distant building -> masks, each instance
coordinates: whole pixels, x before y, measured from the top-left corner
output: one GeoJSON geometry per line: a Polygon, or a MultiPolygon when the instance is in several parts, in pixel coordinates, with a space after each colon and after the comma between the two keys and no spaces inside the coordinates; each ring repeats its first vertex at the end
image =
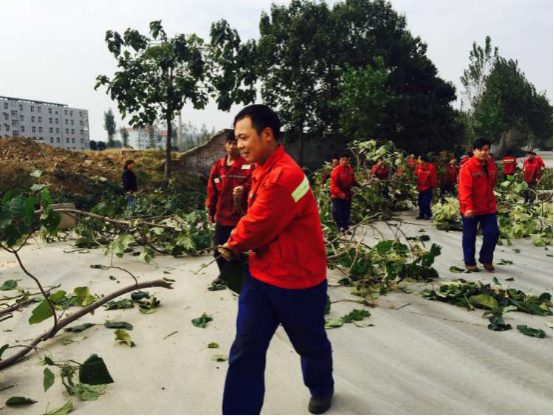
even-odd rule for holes
{"type": "MultiPolygon", "coordinates": [[[[150,133],[149,129],[135,129],[131,127],[125,127],[129,134],[129,145],[138,150],[144,150],[152,148],[151,144],[150,133]]],[[[153,131],[154,148],[165,149],[167,130],[161,130],[154,126],[153,131]]]]}
{"type": "Polygon", "coordinates": [[[90,149],[89,124],[88,110],[69,107],[68,105],[48,102],[0,96],[0,138],[18,136],[28,137],[40,143],[44,143],[52,146],[75,150],[90,149]]]}

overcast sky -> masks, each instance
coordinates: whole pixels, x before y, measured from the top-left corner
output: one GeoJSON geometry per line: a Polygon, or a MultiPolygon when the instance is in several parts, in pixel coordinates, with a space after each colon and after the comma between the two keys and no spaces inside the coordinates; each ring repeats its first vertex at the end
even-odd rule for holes
{"type": "MultiPolygon", "coordinates": [[[[100,74],[112,75],[116,68],[116,61],[108,51],[104,39],[106,30],[124,31],[128,26],[147,34],[149,21],[161,19],[168,35],[195,33],[207,40],[211,22],[224,18],[237,29],[242,38],[257,38],[259,17],[262,10],[269,11],[271,0],[122,0],[115,1],[22,0],[0,0],[2,36],[0,62],[0,95],[62,103],[89,110],[91,139],[104,141],[103,112],[111,107],[115,112],[118,125],[122,125],[116,104],[109,99],[104,90],[94,91],[95,77],[100,74]]],[[[399,12],[406,15],[409,29],[414,36],[420,36],[428,45],[428,55],[438,68],[440,76],[455,83],[459,92],[461,88],[459,79],[468,62],[468,55],[474,40],[483,45],[485,36],[490,35],[504,57],[518,60],[529,80],[552,101],[553,79],[553,0],[472,0],[456,1],[434,0],[392,0],[393,7],[399,12]]],[[[235,109],[229,113],[219,112],[213,104],[203,111],[195,111],[186,106],[183,112],[183,122],[191,121],[199,126],[203,123],[218,130],[230,126],[235,109]]],[[[283,0],[276,3],[288,3],[283,0]]]]}

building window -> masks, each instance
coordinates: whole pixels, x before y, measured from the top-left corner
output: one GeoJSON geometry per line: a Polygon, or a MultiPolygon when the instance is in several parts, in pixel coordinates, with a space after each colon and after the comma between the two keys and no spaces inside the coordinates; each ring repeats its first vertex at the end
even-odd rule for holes
{"type": "Polygon", "coordinates": [[[42,117],[40,116],[38,116],[38,122],[41,123],[42,121],[42,117]]]}
{"type": "Polygon", "coordinates": [[[38,113],[41,113],[41,107],[39,106],[37,107],[38,113]]]}
{"type": "Polygon", "coordinates": [[[74,145],[75,141],[75,138],[72,138],[72,142],[74,145]]]}
{"type": "Polygon", "coordinates": [[[10,126],[7,124],[5,124],[5,127],[6,131],[10,131],[10,126]]]}
{"type": "Polygon", "coordinates": [[[9,120],[9,114],[7,113],[2,113],[4,114],[4,118],[5,120],[9,120]]]}
{"type": "Polygon", "coordinates": [[[70,110],[70,116],[73,116],[73,112],[74,111],[70,110]]]}
{"type": "Polygon", "coordinates": [[[16,127],[19,126],[19,121],[17,120],[12,120],[12,126],[16,127]]]}
{"type": "Polygon", "coordinates": [[[32,133],[36,133],[36,127],[34,126],[32,126],[32,133]]]}
{"type": "Polygon", "coordinates": [[[6,101],[4,104],[4,109],[8,109],[8,104],[6,101]]]}
{"type": "Polygon", "coordinates": [[[23,106],[21,103],[19,106],[19,110],[22,111],[23,111],[23,106]]]}
{"type": "Polygon", "coordinates": [[[59,124],[59,118],[56,118],[55,120],[55,124],[59,124]]]}
{"type": "Polygon", "coordinates": [[[51,114],[52,114],[52,108],[48,108],[48,113],[51,114]]]}
{"type": "Polygon", "coordinates": [[[82,117],[83,115],[82,111],[79,111],[79,116],[82,117]]]}
{"type": "Polygon", "coordinates": [[[68,114],[68,112],[66,108],[64,111],[64,115],[67,116],[68,114]]]}
{"type": "Polygon", "coordinates": [[[33,112],[34,112],[35,107],[32,105],[30,107],[30,111],[33,112]]]}
{"type": "Polygon", "coordinates": [[[67,134],[69,134],[69,130],[67,127],[65,130],[66,135],[67,134]]]}
{"type": "Polygon", "coordinates": [[[56,128],[56,134],[59,134],[60,133],[60,129],[58,128],[56,128]]]}
{"type": "Polygon", "coordinates": [[[17,110],[11,110],[11,115],[13,116],[17,116],[18,114],[17,110]]]}
{"type": "Polygon", "coordinates": [[[80,120],[80,125],[83,126],[83,122],[84,121],[80,120]]]}
{"type": "Polygon", "coordinates": [[[49,124],[52,124],[53,122],[53,118],[49,118],[49,124]]]}
{"type": "Polygon", "coordinates": [[[55,110],[55,115],[58,115],[58,110],[55,110]]]}
{"type": "Polygon", "coordinates": [[[25,126],[21,126],[21,132],[25,132],[25,126]]]}
{"type": "Polygon", "coordinates": [[[20,121],[24,122],[22,121],[24,121],[24,116],[22,115],[20,115],[20,121]]]}
{"type": "Polygon", "coordinates": [[[82,138],[80,139],[81,143],[84,143],[84,139],[82,138]]]}
{"type": "Polygon", "coordinates": [[[39,126],[38,130],[39,128],[39,133],[42,133],[43,131],[43,130],[42,126],[39,126]]]}
{"type": "Polygon", "coordinates": [[[53,127],[50,127],[49,130],[50,133],[53,133],[53,127]]]}
{"type": "Polygon", "coordinates": [[[71,123],[71,125],[74,125],[74,121],[72,118],[71,123]]]}
{"type": "Polygon", "coordinates": [[[75,134],[75,130],[73,129],[71,129],[71,134],[75,134]]]}
{"type": "Polygon", "coordinates": [[[66,143],[70,144],[69,143],[69,138],[66,138],[66,143]]]}
{"type": "Polygon", "coordinates": [[[60,139],[58,136],[56,139],[57,144],[58,143],[60,143],[60,139]]]}
{"type": "Polygon", "coordinates": [[[80,131],[81,136],[82,135],[84,134],[84,130],[82,128],[80,131]]]}
{"type": "Polygon", "coordinates": [[[20,134],[21,133],[17,130],[13,130],[13,136],[19,136],[20,134]]]}
{"type": "Polygon", "coordinates": [[[50,137],[50,143],[54,143],[54,141],[53,137],[50,137]]]}
{"type": "Polygon", "coordinates": [[[35,122],[35,116],[31,116],[31,122],[35,122]]]}

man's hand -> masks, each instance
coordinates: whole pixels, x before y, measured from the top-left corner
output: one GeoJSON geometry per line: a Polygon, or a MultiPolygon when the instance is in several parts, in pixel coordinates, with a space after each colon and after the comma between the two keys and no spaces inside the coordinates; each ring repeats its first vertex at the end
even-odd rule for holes
{"type": "Polygon", "coordinates": [[[214,215],[213,215],[209,213],[207,215],[207,219],[210,224],[213,223],[214,223],[214,215]]]}
{"type": "Polygon", "coordinates": [[[244,187],[240,186],[238,186],[233,189],[233,197],[240,199],[242,199],[242,197],[244,193],[244,187]]]}
{"type": "Polygon", "coordinates": [[[468,210],[464,213],[464,217],[467,218],[473,218],[474,216],[474,212],[472,210],[468,210]]]}
{"type": "Polygon", "coordinates": [[[218,248],[217,249],[218,251],[225,260],[230,261],[236,259],[238,259],[240,254],[238,251],[236,251],[229,247],[228,243],[226,243],[218,248]]]}

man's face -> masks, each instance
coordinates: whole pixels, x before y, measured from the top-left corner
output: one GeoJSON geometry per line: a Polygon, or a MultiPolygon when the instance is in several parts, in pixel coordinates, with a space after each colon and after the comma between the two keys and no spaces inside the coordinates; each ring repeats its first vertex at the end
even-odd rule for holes
{"type": "Polygon", "coordinates": [[[489,157],[490,151],[490,145],[486,145],[479,149],[476,149],[478,148],[473,149],[473,153],[476,158],[480,161],[484,161],[489,157]]]}
{"type": "Polygon", "coordinates": [[[272,153],[275,139],[272,130],[269,128],[264,129],[259,135],[252,125],[250,117],[245,117],[237,122],[235,125],[235,135],[237,139],[238,150],[249,163],[256,163],[262,165],[264,164],[272,153]]]}
{"type": "Polygon", "coordinates": [[[135,167],[135,163],[132,163],[128,165],[128,169],[131,170],[133,170],[135,167]]]}
{"type": "Polygon", "coordinates": [[[341,158],[340,159],[340,166],[341,164],[344,168],[345,167],[349,166],[349,158],[347,157],[343,157],[341,158]]]}
{"type": "Polygon", "coordinates": [[[533,160],[534,156],[531,154],[527,154],[528,161],[529,159],[530,161],[533,160]]]}
{"type": "Polygon", "coordinates": [[[338,158],[334,158],[332,161],[332,167],[337,167],[339,165],[340,161],[338,158]]]}
{"type": "Polygon", "coordinates": [[[234,159],[238,157],[240,153],[238,148],[237,141],[226,141],[225,145],[226,151],[228,156],[234,159]]]}
{"type": "Polygon", "coordinates": [[[456,164],[456,159],[451,159],[450,161],[450,165],[453,166],[456,164]]]}

